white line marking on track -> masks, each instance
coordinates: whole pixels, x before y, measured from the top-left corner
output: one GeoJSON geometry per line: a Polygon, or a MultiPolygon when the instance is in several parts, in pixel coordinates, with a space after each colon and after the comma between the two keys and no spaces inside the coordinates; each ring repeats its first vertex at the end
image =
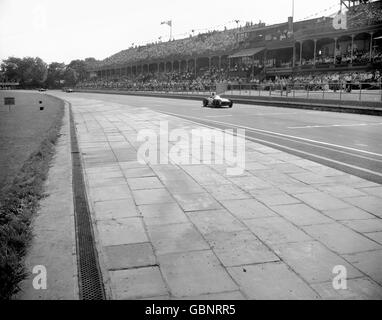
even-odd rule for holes
{"type": "MultiPolygon", "coordinates": [[[[376,156],[382,157],[382,154],[371,152],[364,150],[348,147],[330,143],[300,137],[296,136],[279,133],[266,130],[258,129],[231,123],[218,121],[214,120],[208,120],[208,121],[220,124],[233,126],[236,127],[242,128],[250,131],[259,132],[276,135],[278,136],[297,139],[304,141],[320,144],[335,147],[341,148],[349,150],[376,156]]],[[[186,117],[195,119],[203,121],[204,120],[205,122],[205,119],[186,115],[182,115],[163,111],[165,113],[179,117],[186,117]]]]}
{"type": "MultiPolygon", "coordinates": [[[[283,113],[257,113],[249,114],[247,115],[256,116],[265,116],[272,115],[270,116],[277,115],[296,115],[301,113],[291,113],[285,112],[283,113]]],[[[246,115],[245,113],[244,115],[246,115]]]]}
{"type": "Polygon", "coordinates": [[[363,123],[359,124],[343,124],[325,125],[320,125],[304,126],[288,127],[288,129],[302,129],[317,128],[321,128],[340,127],[349,127],[368,126],[378,126],[382,125],[382,123],[363,123]]]}
{"type": "MultiPolygon", "coordinates": [[[[349,164],[321,156],[296,149],[271,142],[264,140],[256,138],[245,136],[244,138],[248,140],[255,141],[259,142],[260,141],[267,144],[280,147],[285,149],[303,154],[314,157],[323,160],[337,164],[354,169],[361,171],[381,177],[382,177],[382,174],[368,169],[349,164]]],[[[218,128],[211,126],[199,123],[198,122],[187,119],[185,119],[180,115],[173,114],[169,113],[169,114],[179,118],[179,117],[183,120],[188,121],[192,123],[200,125],[214,129],[223,130],[218,128]]],[[[238,135],[239,137],[243,137],[244,136],[238,135]]],[[[239,126],[235,125],[233,125],[237,127],[239,126]]]]}
{"type": "Polygon", "coordinates": [[[218,116],[206,116],[206,118],[216,118],[227,117],[231,117],[234,115],[220,115],[218,116]]]}

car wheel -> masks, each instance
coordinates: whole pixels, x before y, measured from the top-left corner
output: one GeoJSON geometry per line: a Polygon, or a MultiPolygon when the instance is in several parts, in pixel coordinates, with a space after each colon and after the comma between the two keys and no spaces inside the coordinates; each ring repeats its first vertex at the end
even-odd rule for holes
{"type": "Polygon", "coordinates": [[[204,108],[208,106],[208,100],[204,99],[203,102],[203,106],[204,108]]]}
{"type": "Polygon", "coordinates": [[[233,102],[231,101],[229,105],[229,108],[232,108],[233,106],[233,102]]]}

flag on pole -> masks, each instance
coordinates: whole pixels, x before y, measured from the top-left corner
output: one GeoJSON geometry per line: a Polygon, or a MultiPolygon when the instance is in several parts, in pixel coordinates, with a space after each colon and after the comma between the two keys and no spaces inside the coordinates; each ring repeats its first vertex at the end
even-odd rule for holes
{"type": "Polygon", "coordinates": [[[161,25],[166,24],[171,27],[172,25],[172,20],[168,20],[170,21],[165,21],[161,22],[161,25]]]}

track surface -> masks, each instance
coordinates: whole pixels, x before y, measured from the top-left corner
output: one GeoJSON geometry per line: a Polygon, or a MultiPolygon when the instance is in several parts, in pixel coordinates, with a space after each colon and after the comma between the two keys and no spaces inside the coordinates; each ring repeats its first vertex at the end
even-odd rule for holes
{"type": "Polygon", "coordinates": [[[225,129],[245,128],[248,139],[326,165],[369,180],[378,183],[382,184],[382,117],[328,112],[271,107],[258,105],[244,105],[236,104],[233,109],[219,109],[201,108],[201,102],[196,101],[161,98],[89,93],[73,93],[76,97],[122,104],[129,106],[149,108],[156,111],[179,117],[205,125],[225,129]]]}

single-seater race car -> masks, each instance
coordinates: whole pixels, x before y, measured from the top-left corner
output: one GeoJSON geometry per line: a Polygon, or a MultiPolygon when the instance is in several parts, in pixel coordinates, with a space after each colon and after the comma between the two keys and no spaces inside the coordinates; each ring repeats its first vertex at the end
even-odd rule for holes
{"type": "Polygon", "coordinates": [[[203,107],[215,107],[213,108],[227,107],[232,108],[233,106],[233,102],[232,100],[223,98],[213,93],[210,97],[203,99],[203,107]]]}

